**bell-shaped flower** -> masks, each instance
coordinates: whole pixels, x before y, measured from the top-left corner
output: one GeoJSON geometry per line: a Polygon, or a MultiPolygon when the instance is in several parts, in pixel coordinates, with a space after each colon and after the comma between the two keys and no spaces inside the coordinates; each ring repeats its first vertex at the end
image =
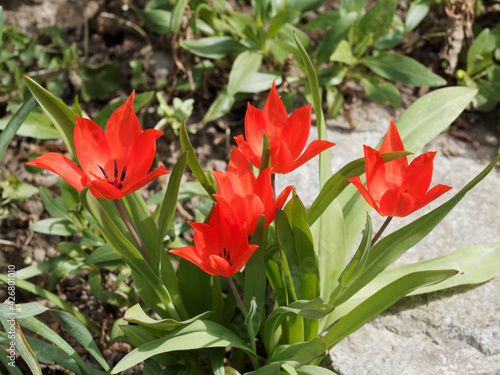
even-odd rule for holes
{"type": "Polygon", "coordinates": [[[210,217],[208,224],[188,222],[194,229],[194,246],[187,246],[169,251],[187,260],[200,267],[202,270],[211,275],[218,276],[229,277],[242,269],[258,246],[249,244],[248,237],[245,229],[236,212],[229,206],[224,206],[217,203],[210,217]]]}
{"type": "Polygon", "coordinates": [[[266,216],[266,227],[275,219],[275,210],[282,208],[293,186],[286,187],[275,200],[271,180],[271,170],[268,168],[261,172],[256,178],[251,167],[242,152],[238,148],[234,147],[233,148],[226,172],[214,171],[213,174],[218,186],[218,193],[213,195],[219,203],[225,203],[234,208],[244,227],[248,236],[253,233],[258,220],[261,215],[266,216]]]}
{"type": "Polygon", "coordinates": [[[85,186],[90,186],[90,192],[97,198],[105,198],[111,200],[116,200],[139,189],[159,176],[169,173],[162,165],[154,171],[149,171],[156,153],[156,141],[163,133],[153,129],[142,130],[133,109],[134,91],[125,102],[111,114],[104,131],[95,122],[77,116],[74,132],[74,145],[80,168],[64,156],[58,153],[51,152],[34,159],[26,164],[46,169],[57,174],[80,192],[85,186]]]}
{"type": "Polygon", "coordinates": [[[259,169],[262,151],[263,132],[267,134],[270,144],[270,151],[271,173],[279,173],[284,174],[289,173],[323,151],[335,145],[331,142],[320,140],[313,141],[303,153],[311,128],[311,105],[304,106],[296,110],[289,116],[277,92],[274,83],[262,111],[248,104],[245,119],[245,135],[240,135],[234,138],[239,148],[252,165],[259,169]]]}
{"type": "Polygon", "coordinates": [[[380,215],[391,217],[395,216],[402,217],[406,216],[421,208],[451,189],[451,187],[444,185],[438,185],[429,190],[433,172],[433,162],[436,152],[428,152],[417,157],[408,165],[407,156],[385,163],[380,153],[404,151],[404,147],[394,122],[391,121],[389,130],[383,141],[379,151],[364,145],[366,181],[368,188],[364,187],[359,177],[350,178],[349,180],[360,192],[368,204],[376,210],[380,215]]]}

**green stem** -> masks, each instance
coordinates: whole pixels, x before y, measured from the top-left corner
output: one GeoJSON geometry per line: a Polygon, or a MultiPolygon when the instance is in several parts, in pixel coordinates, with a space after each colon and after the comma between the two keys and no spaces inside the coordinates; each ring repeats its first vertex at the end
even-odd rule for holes
{"type": "Polygon", "coordinates": [[[237,290],[233,280],[231,277],[228,277],[227,279],[230,287],[235,297],[237,304],[239,308],[243,313],[245,317],[247,316],[248,312],[237,290]]]}
{"type": "Polygon", "coordinates": [[[387,227],[391,221],[393,217],[389,216],[383,224],[372,240],[371,242],[371,246],[372,248],[381,235],[387,227]]]}
{"type": "Polygon", "coordinates": [[[151,258],[144,246],[139,236],[132,225],[123,208],[119,200],[114,200],[115,205],[127,228],[132,236],[138,247],[143,257],[153,270],[155,270],[155,268],[151,258]]]}

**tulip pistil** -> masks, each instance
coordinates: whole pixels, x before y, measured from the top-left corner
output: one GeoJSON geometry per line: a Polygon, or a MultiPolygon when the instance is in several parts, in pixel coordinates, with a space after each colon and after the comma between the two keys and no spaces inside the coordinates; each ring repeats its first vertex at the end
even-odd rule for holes
{"type": "Polygon", "coordinates": [[[220,257],[223,258],[232,266],[232,261],[230,259],[230,253],[228,250],[227,252],[225,248],[223,250],[223,254],[222,252],[220,253],[219,254],[220,257]]]}
{"type": "Polygon", "coordinates": [[[119,182],[117,181],[118,179],[118,166],[116,160],[114,160],[114,178],[110,179],[109,178],[105,169],[100,165],[98,165],[98,166],[107,182],[121,190],[122,186],[123,188],[123,182],[126,176],[126,166],[124,166],[124,167],[121,174],[119,182]]]}

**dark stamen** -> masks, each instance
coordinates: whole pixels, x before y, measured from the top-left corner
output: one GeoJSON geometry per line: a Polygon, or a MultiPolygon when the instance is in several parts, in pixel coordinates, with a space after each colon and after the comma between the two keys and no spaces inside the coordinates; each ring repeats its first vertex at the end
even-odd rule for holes
{"type": "Polygon", "coordinates": [[[224,257],[227,258],[227,255],[225,247],[223,251],[224,251],[224,257]]]}
{"type": "Polygon", "coordinates": [[[114,160],[114,176],[115,178],[118,177],[118,168],[116,160],[114,160]]]}
{"type": "Polygon", "coordinates": [[[104,168],[99,165],[98,166],[106,179],[108,178],[106,171],[105,172],[104,168]]]}
{"type": "Polygon", "coordinates": [[[121,189],[123,186],[123,182],[119,182],[121,183],[116,187],[119,189],[121,189]]]}
{"type": "Polygon", "coordinates": [[[124,181],[124,180],[126,176],[126,167],[125,165],[122,171],[121,178],[120,176],[120,181],[124,181]]]}
{"type": "Polygon", "coordinates": [[[230,261],[230,253],[228,250],[227,255],[227,260],[230,261]]]}
{"type": "Polygon", "coordinates": [[[222,253],[219,253],[219,257],[222,257],[222,253]]]}

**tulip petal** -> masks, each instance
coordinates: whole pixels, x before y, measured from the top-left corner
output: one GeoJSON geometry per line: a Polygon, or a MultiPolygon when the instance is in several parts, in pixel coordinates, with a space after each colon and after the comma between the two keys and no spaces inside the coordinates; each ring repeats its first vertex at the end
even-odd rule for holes
{"type": "Polygon", "coordinates": [[[300,108],[293,112],[284,123],[281,135],[281,141],[287,144],[293,160],[298,158],[302,152],[308,139],[311,127],[311,110],[312,104],[300,108]]]}
{"type": "Polygon", "coordinates": [[[350,182],[356,187],[363,197],[368,204],[380,214],[381,214],[379,206],[370,193],[364,186],[359,176],[355,176],[357,177],[349,178],[348,181],[350,182]]]}
{"type": "Polygon", "coordinates": [[[139,180],[133,185],[125,185],[122,189],[122,195],[126,195],[135,191],[141,188],[156,178],[162,175],[169,174],[170,172],[162,166],[161,166],[155,170],[152,171],[147,174],[143,178],[139,180]]]}
{"type": "Polygon", "coordinates": [[[399,187],[394,187],[396,188],[388,189],[387,191],[382,197],[380,201],[380,211],[382,216],[392,216],[404,217],[410,214],[414,211],[414,199],[410,195],[406,193],[399,187]]]}
{"type": "Polygon", "coordinates": [[[288,114],[283,103],[280,98],[275,88],[275,84],[274,81],[263,109],[263,113],[266,124],[266,133],[270,140],[272,145],[280,140],[282,132],[283,126],[288,118],[288,114]]]}
{"type": "Polygon", "coordinates": [[[133,104],[135,92],[132,92],[128,99],[119,107],[113,112],[109,118],[105,128],[105,135],[110,147],[110,154],[112,159],[117,160],[120,171],[124,166],[119,164],[126,162],[136,140],[142,132],[141,127],[133,108],[133,104]]]}
{"type": "Polygon", "coordinates": [[[194,264],[201,268],[205,272],[209,274],[214,275],[212,267],[208,266],[209,264],[208,260],[210,256],[208,255],[204,255],[199,251],[197,247],[191,246],[181,247],[183,248],[173,249],[169,251],[169,252],[181,257],[194,264]]]}
{"type": "Polygon", "coordinates": [[[110,148],[102,130],[97,124],[90,120],[81,118],[77,116],[74,132],[74,141],[75,149],[78,159],[83,170],[88,176],[97,179],[105,178],[100,166],[107,172],[108,177],[112,177],[114,167],[112,159],[110,157],[110,148]]]}
{"type": "MultiPolygon", "coordinates": [[[[151,129],[147,129],[137,137],[128,157],[126,164],[126,175],[123,181],[124,185],[134,185],[147,174],[154,160],[156,153],[156,139],[160,137],[163,133],[157,130],[151,129]]],[[[118,167],[118,174],[121,175],[123,168],[118,167]]]]}
{"type": "Polygon", "coordinates": [[[218,201],[218,196],[223,196],[226,200],[231,201],[234,199],[235,195],[233,188],[229,179],[226,173],[219,171],[213,171],[213,175],[217,183],[217,187],[218,193],[213,195],[218,201]]]}
{"type": "Polygon", "coordinates": [[[204,223],[187,222],[195,229],[194,236],[194,242],[197,249],[208,257],[208,255],[219,255],[219,251],[221,247],[218,234],[214,228],[214,227],[204,223]]]}
{"type": "Polygon", "coordinates": [[[235,137],[234,138],[239,148],[245,157],[254,167],[259,168],[260,166],[260,162],[261,156],[256,154],[254,151],[244,139],[244,135],[240,135],[235,137]]]}
{"type": "Polygon", "coordinates": [[[258,109],[247,103],[247,110],[245,116],[245,133],[246,141],[248,145],[253,151],[256,155],[261,156],[261,151],[263,132],[268,132],[267,125],[263,113],[258,109]]]}
{"type": "Polygon", "coordinates": [[[80,192],[87,184],[88,186],[87,177],[83,171],[79,168],[70,160],[63,155],[53,152],[52,152],[42,155],[25,164],[45,169],[60,176],[67,182],[80,192]]]}
{"type": "Polygon", "coordinates": [[[315,140],[310,144],[298,159],[291,163],[290,167],[284,172],[280,172],[284,174],[291,172],[319,154],[329,148],[334,146],[336,144],[328,141],[320,140],[315,140]]]}
{"type": "Polygon", "coordinates": [[[91,181],[89,190],[95,198],[104,198],[110,200],[117,200],[121,199],[124,195],[121,190],[111,184],[105,180],[95,180],[91,181]]]}
{"type": "MultiPolygon", "coordinates": [[[[388,183],[391,184],[400,186],[402,182],[404,174],[408,165],[407,157],[402,157],[400,158],[386,163],[385,168],[385,178],[388,183]]],[[[384,138],[384,139],[379,150],[381,154],[382,153],[401,151],[405,150],[401,139],[397,130],[397,128],[393,121],[391,120],[388,132],[384,138]]]]}
{"type": "Polygon", "coordinates": [[[365,168],[367,185],[367,189],[375,201],[380,202],[381,198],[386,191],[388,187],[394,187],[394,185],[388,186],[385,176],[386,171],[384,162],[381,153],[368,146],[364,146],[365,164],[365,168]]]}
{"type": "Polygon", "coordinates": [[[231,155],[230,160],[228,164],[226,175],[229,179],[235,193],[241,196],[247,195],[252,193],[252,189],[256,179],[252,170],[247,160],[241,151],[237,147],[233,146],[233,149],[231,155]]]}
{"type": "Polygon", "coordinates": [[[414,210],[417,210],[423,207],[439,197],[440,196],[450,190],[452,187],[444,185],[439,184],[430,189],[421,200],[416,201],[414,210]]]}
{"type": "Polygon", "coordinates": [[[284,142],[280,142],[277,147],[271,149],[271,159],[270,157],[271,165],[271,173],[279,173],[283,174],[288,173],[291,169],[293,161],[290,151],[288,147],[284,142]]]}
{"type": "Polygon", "coordinates": [[[416,201],[420,201],[426,193],[431,183],[433,171],[433,160],[437,152],[428,152],[421,155],[413,160],[408,167],[404,175],[401,186],[403,190],[412,196],[416,201]]]}
{"type": "Polygon", "coordinates": [[[276,210],[278,209],[282,209],[290,193],[293,188],[293,184],[289,186],[285,187],[276,200],[272,206],[270,210],[269,208],[266,213],[266,226],[270,225],[274,220],[276,215],[276,210]]]}

